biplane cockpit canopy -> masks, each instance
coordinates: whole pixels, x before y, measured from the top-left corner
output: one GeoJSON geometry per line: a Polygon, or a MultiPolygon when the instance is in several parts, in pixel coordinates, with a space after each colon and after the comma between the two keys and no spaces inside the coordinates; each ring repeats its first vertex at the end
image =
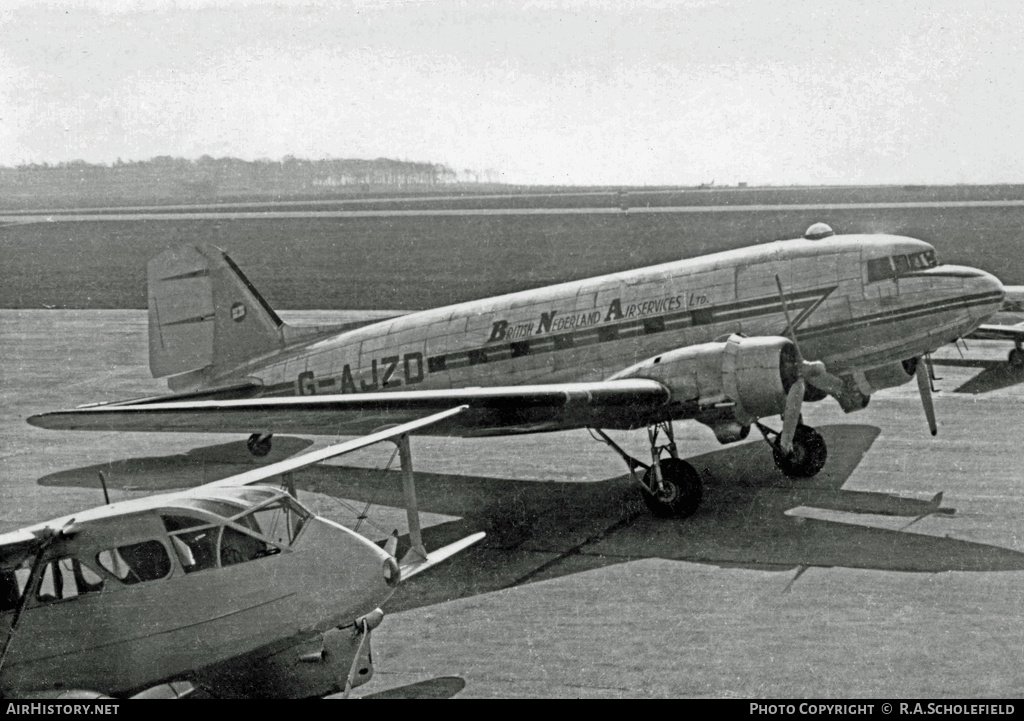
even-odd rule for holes
{"type": "Polygon", "coordinates": [[[247,487],[204,488],[202,495],[187,495],[176,497],[172,504],[160,509],[161,519],[183,568],[188,573],[240,563],[275,554],[294,543],[311,514],[291,496],[281,490],[265,487],[247,487]]]}
{"type": "MultiPolygon", "coordinates": [[[[141,500],[135,508],[117,510],[114,505],[96,509],[96,516],[88,512],[79,515],[75,543],[48,549],[30,603],[63,601],[103,590],[105,578],[112,577],[126,586],[170,577],[174,568],[170,548],[186,574],[238,564],[279,553],[294,543],[312,514],[284,490],[265,486],[235,487],[205,487],[167,498],[141,500]],[[159,534],[160,526],[168,535],[159,534]]],[[[0,558],[0,614],[15,610],[24,596],[36,555],[45,547],[39,538],[27,533],[25,539],[6,543],[0,558]]]]}

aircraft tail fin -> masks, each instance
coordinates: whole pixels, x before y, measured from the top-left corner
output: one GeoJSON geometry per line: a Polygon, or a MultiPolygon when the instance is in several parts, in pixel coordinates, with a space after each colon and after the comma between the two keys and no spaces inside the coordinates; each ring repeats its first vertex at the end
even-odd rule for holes
{"type": "Polygon", "coordinates": [[[164,252],[148,263],[149,350],[150,368],[155,378],[211,369],[215,372],[241,364],[247,360],[283,348],[285,325],[229,256],[218,248],[208,245],[187,245],[164,252]]]}

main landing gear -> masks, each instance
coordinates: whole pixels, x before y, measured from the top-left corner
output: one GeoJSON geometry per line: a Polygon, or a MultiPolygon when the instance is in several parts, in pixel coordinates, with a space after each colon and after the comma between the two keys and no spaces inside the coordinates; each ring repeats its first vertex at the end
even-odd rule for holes
{"type": "Polygon", "coordinates": [[[702,499],[703,490],[701,477],[694,467],[678,457],[671,421],[667,421],[648,427],[648,434],[651,448],[652,462],[649,466],[628,455],[600,429],[594,429],[601,439],[621,456],[629,468],[630,476],[641,486],[643,501],[655,516],[666,518],[686,518],[696,511],[702,499]],[[663,432],[667,443],[659,444],[658,437],[663,432]],[[637,468],[645,469],[642,478],[638,478],[637,468]],[[661,457],[664,452],[670,455],[666,458],[661,457]]]}
{"type": "Polygon", "coordinates": [[[826,444],[822,436],[812,427],[798,423],[792,442],[792,450],[788,453],[783,450],[781,442],[781,433],[775,431],[758,422],[757,427],[772,448],[774,463],[785,476],[792,478],[807,478],[815,476],[823,467],[827,458],[826,444]]]}
{"type": "Polygon", "coordinates": [[[272,434],[268,433],[252,434],[247,441],[247,447],[251,455],[257,457],[264,457],[269,454],[272,446],[272,434]]]}

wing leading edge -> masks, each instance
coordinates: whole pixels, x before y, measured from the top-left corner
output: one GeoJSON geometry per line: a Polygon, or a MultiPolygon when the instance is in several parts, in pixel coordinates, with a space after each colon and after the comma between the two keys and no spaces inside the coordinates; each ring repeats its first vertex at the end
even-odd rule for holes
{"type": "Polygon", "coordinates": [[[433,435],[474,436],[561,430],[584,427],[631,428],[650,424],[653,418],[666,414],[672,401],[670,389],[658,382],[641,378],[598,382],[333,395],[221,399],[160,399],[80,408],[34,415],[27,422],[38,427],[57,430],[265,433],[300,433],[330,435],[360,435],[374,432],[383,426],[415,421],[427,413],[435,413],[465,405],[466,411],[416,429],[421,433],[433,435]]]}
{"type": "Polygon", "coordinates": [[[1020,342],[1024,341],[1024,325],[1007,325],[983,324],[966,337],[970,339],[985,340],[1008,340],[1016,342],[1020,342]]]}

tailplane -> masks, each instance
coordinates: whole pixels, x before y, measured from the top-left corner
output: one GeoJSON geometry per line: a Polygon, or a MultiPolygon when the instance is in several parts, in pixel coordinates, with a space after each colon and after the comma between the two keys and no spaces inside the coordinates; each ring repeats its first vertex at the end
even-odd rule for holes
{"type": "Polygon", "coordinates": [[[148,263],[149,350],[150,368],[154,377],[188,375],[168,380],[172,389],[198,385],[218,374],[256,357],[279,350],[284,346],[286,326],[227,254],[211,245],[187,245],[164,252],[148,263]]]}

